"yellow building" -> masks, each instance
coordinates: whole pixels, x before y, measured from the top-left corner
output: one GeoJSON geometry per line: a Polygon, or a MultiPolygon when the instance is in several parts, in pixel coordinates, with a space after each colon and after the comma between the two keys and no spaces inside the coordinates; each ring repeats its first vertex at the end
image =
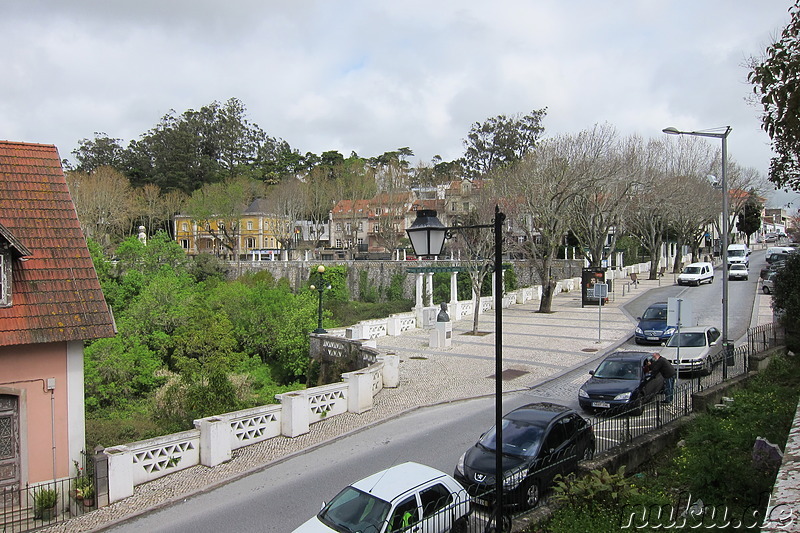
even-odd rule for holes
{"type": "Polygon", "coordinates": [[[195,220],[187,214],[178,214],[173,218],[175,239],[190,256],[206,253],[233,260],[237,255],[242,259],[270,259],[277,258],[282,250],[288,248],[296,232],[295,225],[288,217],[266,213],[264,199],[255,199],[243,213],[236,217],[213,216],[205,220],[195,220]]]}

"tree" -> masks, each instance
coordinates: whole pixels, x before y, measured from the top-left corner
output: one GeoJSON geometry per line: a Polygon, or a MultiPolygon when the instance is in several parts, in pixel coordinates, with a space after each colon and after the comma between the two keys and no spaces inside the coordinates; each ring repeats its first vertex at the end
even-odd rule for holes
{"type": "Polygon", "coordinates": [[[665,185],[667,164],[665,156],[666,152],[664,142],[652,140],[640,145],[630,170],[638,185],[632,191],[627,227],[629,231],[649,254],[651,263],[650,275],[651,279],[656,279],[660,263],[662,245],[671,220],[665,208],[671,204],[673,191],[665,185]]]}
{"type": "Polygon", "coordinates": [[[268,212],[270,216],[264,221],[267,225],[266,230],[273,234],[283,250],[288,250],[293,247],[295,237],[296,221],[300,219],[306,206],[303,196],[304,191],[303,184],[293,176],[286,178],[276,185],[268,188],[265,197],[268,212]]]}
{"type": "Polygon", "coordinates": [[[522,231],[524,239],[514,247],[523,254],[537,273],[542,283],[542,295],[539,312],[551,312],[553,295],[556,284],[551,272],[552,264],[570,228],[574,224],[580,196],[587,188],[595,188],[601,178],[593,172],[587,158],[593,139],[590,135],[580,134],[576,136],[564,135],[544,141],[517,163],[504,168],[493,174],[507,203],[503,208],[508,216],[508,225],[522,231]]]}
{"type": "Polygon", "coordinates": [[[187,202],[186,207],[188,213],[192,219],[204,233],[210,236],[213,240],[215,253],[220,256],[228,256],[238,261],[239,255],[239,246],[240,224],[243,213],[255,197],[260,196],[258,184],[249,178],[243,177],[235,179],[231,179],[221,183],[207,184],[193,193],[187,202]]]}
{"type": "Polygon", "coordinates": [[[108,249],[123,236],[130,233],[134,204],[130,183],[124,175],[109,165],[95,168],[92,172],[71,171],[66,174],[66,179],[76,210],[85,237],[93,239],[108,249]]]}
{"type": "MultiPolygon", "coordinates": [[[[489,273],[493,271],[494,263],[491,259],[494,255],[494,230],[490,228],[461,229],[456,233],[448,246],[459,253],[462,262],[466,267],[473,300],[473,320],[472,335],[478,334],[480,310],[480,300],[484,281],[489,273]]],[[[490,225],[496,215],[494,210],[499,201],[490,187],[483,187],[474,194],[470,203],[472,208],[469,212],[457,217],[452,217],[451,221],[457,226],[490,225]]]]}
{"type": "Polygon", "coordinates": [[[762,203],[758,200],[758,196],[751,192],[742,212],[738,216],[736,227],[737,231],[744,233],[747,237],[747,243],[749,247],[750,236],[761,228],[761,214],[763,207],[762,203]]]}
{"type": "Polygon", "coordinates": [[[609,125],[595,127],[580,134],[584,138],[585,154],[583,162],[587,172],[597,177],[596,186],[584,188],[576,197],[575,218],[569,226],[580,248],[587,250],[584,255],[592,267],[601,267],[603,259],[608,259],[615,249],[617,236],[624,232],[625,213],[628,205],[628,193],[635,183],[627,171],[627,158],[631,156],[626,152],[625,145],[617,142],[616,133],[609,125]]]}
{"type": "Polygon", "coordinates": [[[748,79],[753,86],[754,94],[765,111],[762,117],[762,129],[771,137],[773,153],[778,154],[771,160],[769,180],[778,188],[790,187],[795,190],[800,190],[800,88],[797,82],[800,74],[800,1],[796,1],[790,10],[791,20],[777,41],[769,46],[760,61],[753,59],[748,79]]]}
{"type": "Polygon", "coordinates": [[[516,115],[509,117],[501,115],[488,119],[484,123],[477,122],[473,124],[466,138],[463,143],[465,147],[464,166],[468,175],[472,177],[482,176],[497,168],[519,161],[534,148],[544,130],[541,123],[546,113],[546,108],[533,111],[526,115],[516,115]]]}
{"type": "Polygon", "coordinates": [[[76,158],[78,165],[75,170],[83,172],[90,173],[96,169],[105,166],[109,166],[121,171],[124,169],[124,150],[120,143],[122,139],[112,138],[103,132],[94,132],[94,139],[90,139],[84,138],[79,141],[79,147],[71,152],[76,158]]]}

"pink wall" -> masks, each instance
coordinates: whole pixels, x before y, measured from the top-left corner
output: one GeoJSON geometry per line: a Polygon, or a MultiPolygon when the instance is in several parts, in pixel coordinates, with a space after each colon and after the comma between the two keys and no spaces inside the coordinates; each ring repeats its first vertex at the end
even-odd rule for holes
{"type": "MultiPolygon", "coordinates": [[[[69,458],[67,424],[68,418],[66,360],[66,343],[49,343],[45,344],[0,347],[0,387],[25,390],[25,408],[20,404],[20,430],[22,444],[27,443],[28,480],[21,480],[33,483],[53,479],[53,455],[51,401],[51,392],[45,391],[47,378],[56,378],[56,387],[54,392],[55,440],[57,478],[66,477],[73,474],[69,458]]],[[[20,450],[23,461],[26,456],[26,450],[20,450]]]]}

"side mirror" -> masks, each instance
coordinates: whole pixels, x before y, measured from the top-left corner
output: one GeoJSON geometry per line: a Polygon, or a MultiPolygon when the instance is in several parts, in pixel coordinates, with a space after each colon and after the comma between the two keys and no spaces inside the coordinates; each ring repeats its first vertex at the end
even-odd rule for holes
{"type": "Polygon", "coordinates": [[[593,376],[595,373],[595,371],[594,370],[590,370],[589,373],[589,374],[593,376]]]}
{"type": "Polygon", "coordinates": [[[322,503],[321,510],[325,508],[326,504],[326,503],[324,500],[322,503]]]}

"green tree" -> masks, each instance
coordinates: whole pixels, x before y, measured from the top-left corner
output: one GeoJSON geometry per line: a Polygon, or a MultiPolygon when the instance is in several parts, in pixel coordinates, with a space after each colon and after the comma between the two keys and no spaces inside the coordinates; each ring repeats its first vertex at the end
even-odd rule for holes
{"type": "Polygon", "coordinates": [[[753,87],[754,93],[764,110],[762,118],[762,128],[771,138],[773,151],[776,155],[771,161],[769,180],[778,188],[790,187],[795,190],[800,190],[800,87],[796,81],[800,76],[800,41],[798,37],[800,30],[800,1],[796,1],[790,11],[792,20],[783,30],[779,39],[767,48],[765,55],[761,60],[753,60],[748,78],[753,87]]]}
{"type": "Polygon", "coordinates": [[[764,206],[758,201],[758,197],[752,190],[748,196],[748,200],[745,204],[744,209],[740,212],[737,220],[736,229],[747,236],[747,243],[749,246],[750,236],[761,228],[761,213],[764,206]]]}
{"type": "Polygon", "coordinates": [[[124,171],[124,163],[125,151],[121,144],[121,139],[109,137],[105,132],[95,132],[93,139],[84,138],[79,141],[79,147],[72,151],[78,163],[75,170],[86,173],[90,173],[99,168],[105,166],[111,167],[119,171],[124,171]]]}
{"type": "Polygon", "coordinates": [[[500,115],[488,119],[484,122],[477,122],[473,124],[467,136],[463,143],[465,147],[464,166],[467,173],[474,177],[482,176],[497,168],[520,160],[535,147],[544,130],[541,124],[546,112],[545,108],[538,110],[534,110],[526,115],[517,114],[512,116],[500,115]]]}

